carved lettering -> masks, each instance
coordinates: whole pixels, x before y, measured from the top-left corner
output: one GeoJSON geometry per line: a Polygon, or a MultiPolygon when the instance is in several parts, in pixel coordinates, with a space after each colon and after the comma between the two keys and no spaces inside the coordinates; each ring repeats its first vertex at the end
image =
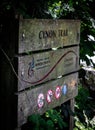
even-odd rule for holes
{"type": "Polygon", "coordinates": [[[63,30],[62,29],[58,30],[57,31],[55,30],[40,31],[39,34],[39,39],[52,38],[57,37],[61,37],[68,36],[68,30],[67,29],[63,30]]]}
{"type": "Polygon", "coordinates": [[[58,30],[58,35],[59,37],[68,36],[68,30],[67,29],[65,30],[58,30]]]}
{"type": "Polygon", "coordinates": [[[39,39],[43,39],[48,38],[56,37],[56,31],[52,30],[47,30],[49,31],[40,31],[39,34],[39,39]]]}

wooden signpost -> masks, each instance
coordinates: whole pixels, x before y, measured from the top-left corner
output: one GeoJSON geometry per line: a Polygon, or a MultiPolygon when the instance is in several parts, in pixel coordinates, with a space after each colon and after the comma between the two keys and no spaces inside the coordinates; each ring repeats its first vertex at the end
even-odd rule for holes
{"type": "Polygon", "coordinates": [[[78,81],[79,58],[79,53],[80,31],[80,21],[76,20],[57,20],[35,19],[34,20],[28,19],[22,19],[19,23],[19,34],[18,51],[18,55],[16,56],[18,60],[18,74],[17,93],[16,93],[18,101],[17,100],[18,107],[17,105],[18,110],[17,115],[18,115],[17,122],[17,126],[19,127],[25,123],[26,123],[28,116],[34,114],[32,113],[36,113],[43,114],[47,110],[56,107],[69,100],[71,100],[77,95],[78,91],[77,85],[78,81]]]}

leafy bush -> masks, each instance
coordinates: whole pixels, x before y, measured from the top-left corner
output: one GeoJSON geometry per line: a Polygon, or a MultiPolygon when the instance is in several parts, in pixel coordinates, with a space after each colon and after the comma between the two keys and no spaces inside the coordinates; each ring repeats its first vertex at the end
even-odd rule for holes
{"type": "Polygon", "coordinates": [[[94,130],[95,128],[95,118],[94,114],[95,114],[93,110],[95,109],[95,104],[93,100],[89,97],[89,90],[80,85],[79,88],[79,93],[75,100],[76,100],[75,109],[75,118],[74,116],[75,121],[75,125],[74,130],[94,130]]]}
{"type": "Polygon", "coordinates": [[[31,128],[30,129],[32,128],[32,130],[59,130],[60,128],[60,130],[64,128],[62,127],[67,127],[67,123],[64,121],[63,120],[62,115],[61,117],[60,111],[54,110],[56,109],[50,109],[52,110],[48,110],[45,114],[41,116],[38,114],[34,114],[30,116],[29,115],[28,122],[32,123],[31,124],[31,128]]]}

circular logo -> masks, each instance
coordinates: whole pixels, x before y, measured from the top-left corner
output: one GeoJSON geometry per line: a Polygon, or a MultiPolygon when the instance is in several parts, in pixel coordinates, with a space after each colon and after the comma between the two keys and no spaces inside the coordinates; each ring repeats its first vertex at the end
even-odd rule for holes
{"type": "Polygon", "coordinates": [[[52,90],[48,90],[46,100],[47,98],[47,102],[50,103],[52,102],[53,95],[53,91],[52,90]]]}
{"type": "Polygon", "coordinates": [[[45,94],[41,93],[38,95],[37,103],[39,108],[42,108],[44,104],[44,95],[45,94]]]}
{"type": "Polygon", "coordinates": [[[55,91],[55,95],[56,99],[60,98],[61,94],[61,91],[60,86],[57,86],[55,91]]]}
{"type": "Polygon", "coordinates": [[[67,91],[67,85],[65,83],[62,88],[62,94],[65,95],[66,95],[67,91]]]}

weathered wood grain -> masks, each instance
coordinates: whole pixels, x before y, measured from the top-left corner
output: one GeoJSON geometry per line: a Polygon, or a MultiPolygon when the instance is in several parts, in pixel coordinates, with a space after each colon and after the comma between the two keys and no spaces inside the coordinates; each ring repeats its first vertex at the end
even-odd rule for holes
{"type": "Polygon", "coordinates": [[[30,89],[26,91],[22,92],[18,94],[18,126],[20,126],[26,122],[27,121],[27,117],[31,115],[31,114],[35,114],[37,113],[42,114],[48,110],[57,106],[58,106],[67,101],[70,99],[71,99],[77,95],[77,90],[78,92],[77,86],[78,80],[77,82],[78,78],[78,73],[74,73],[76,74],[72,74],[56,80],[48,82],[45,84],[40,85],[35,88],[30,89]],[[43,106],[41,107],[39,107],[38,102],[38,98],[39,94],[43,94],[44,96],[43,102],[43,106]],[[53,95],[51,97],[51,102],[48,102],[47,98],[47,94],[50,89],[53,93],[53,95]],[[56,88],[59,87],[60,89],[60,96],[58,98],[55,96],[56,88]]]}
{"type": "Polygon", "coordinates": [[[76,47],[67,48],[63,49],[59,49],[55,51],[51,51],[40,53],[33,54],[29,55],[23,56],[18,57],[18,75],[20,79],[19,81],[18,79],[18,91],[22,90],[31,86],[33,86],[37,84],[44,83],[42,82],[48,81],[52,79],[55,79],[60,76],[67,74],[71,72],[77,71],[79,68],[79,55],[78,57],[79,52],[79,48],[78,46],[76,47]]]}
{"type": "Polygon", "coordinates": [[[70,45],[79,44],[80,40],[80,21],[76,20],[52,20],[40,19],[36,19],[30,20],[32,19],[21,19],[19,23],[19,36],[18,49],[18,53],[21,53],[30,51],[34,51],[47,49],[54,48],[62,47],[70,45]]]}

